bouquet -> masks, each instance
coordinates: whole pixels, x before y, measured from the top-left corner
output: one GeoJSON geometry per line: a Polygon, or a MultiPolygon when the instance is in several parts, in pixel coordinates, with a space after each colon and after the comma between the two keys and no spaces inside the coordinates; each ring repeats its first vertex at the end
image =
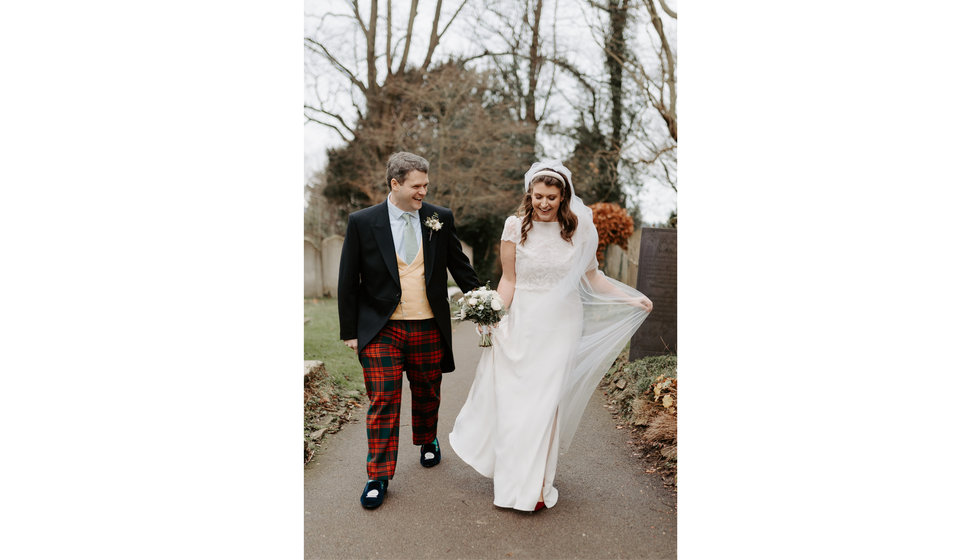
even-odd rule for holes
{"type": "Polygon", "coordinates": [[[506,312],[504,309],[502,299],[496,291],[486,286],[469,291],[463,294],[459,301],[459,309],[457,319],[473,321],[479,325],[478,329],[481,335],[479,347],[488,347],[492,346],[490,326],[498,323],[506,312]]]}

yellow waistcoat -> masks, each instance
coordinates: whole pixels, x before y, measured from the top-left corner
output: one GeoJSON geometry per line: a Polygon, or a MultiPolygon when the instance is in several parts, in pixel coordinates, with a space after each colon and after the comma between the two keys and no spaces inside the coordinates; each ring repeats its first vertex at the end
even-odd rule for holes
{"type": "Polygon", "coordinates": [[[396,256],[399,272],[401,287],[401,301],[389,319],[393,320],[419,320],[433,318],[434,316],[427,299],[425,290],[424,261],[424,250],[420,247],[418,253],[411,264],[406,264],[400,256],[396,256]]]}

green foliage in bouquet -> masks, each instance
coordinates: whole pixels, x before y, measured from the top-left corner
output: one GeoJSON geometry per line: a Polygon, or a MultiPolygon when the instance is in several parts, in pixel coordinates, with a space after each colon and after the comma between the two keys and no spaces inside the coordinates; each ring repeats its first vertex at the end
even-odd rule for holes
{"type": "Polygon", "coordinates": [[[455,319],[472,321],[481,325],[492,325],[498,323],[506,313],[503,302],[498,293],[487,285],[465,293],[456,302],[455,319]]]}
{"type": "MultiPolygon", "coordinates": [[[[453,319],[472,321],[481,326],[488,326],[497,324],[506,313],[502,299],[496,291],[489,288],[489,284],[465,293],[453,303],[453,319]]],[[[491,346],[491,332],[481,332],[480,347],[491,346]]]]}

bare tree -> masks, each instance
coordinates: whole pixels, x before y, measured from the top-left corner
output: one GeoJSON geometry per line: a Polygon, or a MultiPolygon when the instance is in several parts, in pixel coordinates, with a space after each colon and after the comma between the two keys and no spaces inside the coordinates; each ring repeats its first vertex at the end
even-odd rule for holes
{"type": "Polygon", "coordinates": [[[430,159],[430,189],[427,201],[453,208],[460,237],[472,245],[480,267],[494,265],[493,252],[505,218],[515,210],[523,190],[522,171],[534,153],[521,140],[527,133],[528,124],[513,118],[514,102],[494,94],[492,76],[487,72],[468,70],[455,61],[433,66],[423,73],[417,70],[390,77],[372,112],[360,124],[353,139],[347,145],[329,151],[330,162],[325,177],[324,195],[345,213],[383,201],[388,191],[384,178],[385,161],[392,152],[402,150],[412,151],[430,159]]]}
{"type": "Polygon", "coordinates": [[[669,7],[666,0],[643,0],[642,9],[636,14],[627,0],[608,0],[603,4],[590,0],[591,9],[604,17],[594,19],[591,23],[596,44],[600,45],[605,56],[608,75],[610,118],[607,128],[593,124],[590,130],[592,137],[602,136],[607,129],[607,150],[596,155],[608,158],[610,167],[608,173],[597,173],[599,196],[604,182],[619,179],[619,173],[624,173],[632,184],[638,185],[651,176],[676,191],[676,157],[677,135],[676,94],[676,48],[672,46],[673,37],[659,14],[656,4],[668,15],[676,19],[676,12],[669,7]],[[611,171],[613,162],[619,172],[611,171]]]}
{"type": "Polygon", "coordinates": [[[380,12],[377,0],[371,0],[364,13],[360,0],[348,0],[345,13],[329,12],[321,16],[308,16],[318,24],[308,29],[304,43],[310,55],[325,64],[308,70],[312,83],[310,96],[316,98],[304,104],[307,122],[325,126],[336,132],[343,141],[350,141],[359,120],[363,119],[380,97],[386,81],[391,77],[402,75],[411,70],[427,70],[433,62],[436,50],[446,32],[470,0],[461,0],[442,27],[443,1],[437,0],[424,58],[421,63],[412,64],[412,48],[416,41],[415,26],[418,15],[419,0],[411,0],[408,13],[404,17],[394,12],[391,0],[386,1],[384,19],[384,55],[378,54],[380,12]],[[404,21],[406,25],[403,34],[397,36],[396,22],[404,21]],[[383,57],[385,74],[379,75],[378,62],[383,57]],[[331,90],[328,94],[321,94],[321,86],[331,90]]]}
{"type": "Polygon", "coordinates": [[[480,68],[494,68],[501,81],[502,92],[518,102],[518,118],[529,127],[528,145],[534,147],[538,126],[546,116],[554,82],[555,62],[557,58],[554,45],[555,34],[554,23],[547,29],[544,20],[545,0],[512,0],[506,2],[486,1],[472,23],[473,28],[481,30],[473,39],[482,52],[461,59],[467,64],[477,61],[489,60],[489,66],[480,64],[480,68]]]}
{"type": "MultiPolygon", "coordinates": [[[[652,99],[654,105],[667,125],[671,137],[676,143],[677,139],[676,88],[675,65],[674,53],[664,30],[663,22],[658,13],[653,0],[643,0],[653,26],[656,31],[660,41],[660,47],[659,56],[661,60],[659,85],[655,85],[657,93],[652,99]],[[668,89],[664,93],[664,87],[668,89]]],[[[665,0],[658,1],[666,14],[676,20],[677,14],[668,7],[665,0]]],[[[656,84],[640,66],[637,73],[643,78],[646,84],[656,84]]]]}
{"type": "MultiPolygon", "coordinates": [[[[505,144],[524,156],[510,171],[516,176],[536,154],[563,157],[577,178],[576,183],[586,201],[629,202],[627,195],[654,179],[676,191],[676,12],[666,0],[432,0],[426,1],[331,0],[329,13],[308,16],[306,40],[309,87],[305,114],[309,123],[332,130],[343,145],[371,144],[375,153],[348,159],[338,147],[330,152],[331,165],[341,165],[343,170],[326,182],[325,190],[335,189],[344,208],[357,208],[376,200],[384,185],[369,182],[342,188],[344,175],[364,177],[377,172],[390,150],[414,146],[430,151],[434,168],[453,160],[460,148],[473,149],[469,138],[456,138],[448,144],[445,125],[459,108],[428,87],[432,71],[451,61],[465,74],[472,69],[481,71],[485,106],[497,120],[486,121],[484,131],[507,130],[505,144]],[[440,103],[420,109],[419,91],[440,103]],[[447,30],[454,36],[452,55],[442,46],[447,30]],[[429,135],[435,121],[442,137],[429,135]]],[[[461,176],[451,189],[458,197],[444,202],[458,207],[457,214],[483,220],[469,209],[484,193],[465,190],[470,181],[461,176]]],[[[456,160],[461,165],[471,165],[464,158],[456,160]]]]}

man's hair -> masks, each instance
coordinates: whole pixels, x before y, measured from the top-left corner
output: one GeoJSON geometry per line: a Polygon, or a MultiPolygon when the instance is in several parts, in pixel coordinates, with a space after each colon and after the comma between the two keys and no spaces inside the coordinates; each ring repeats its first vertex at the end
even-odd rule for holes
{"type": "Polygon", "coordinates": [[[386,185],[390,190],[392,178],[396,180],[400,183],[403,183],[407,174],[414,170],[416,170],[428,173],[429,163],[425,158],[409,152],[397,152],[390,156],[387,163],[386,181],[386,185]]]}

